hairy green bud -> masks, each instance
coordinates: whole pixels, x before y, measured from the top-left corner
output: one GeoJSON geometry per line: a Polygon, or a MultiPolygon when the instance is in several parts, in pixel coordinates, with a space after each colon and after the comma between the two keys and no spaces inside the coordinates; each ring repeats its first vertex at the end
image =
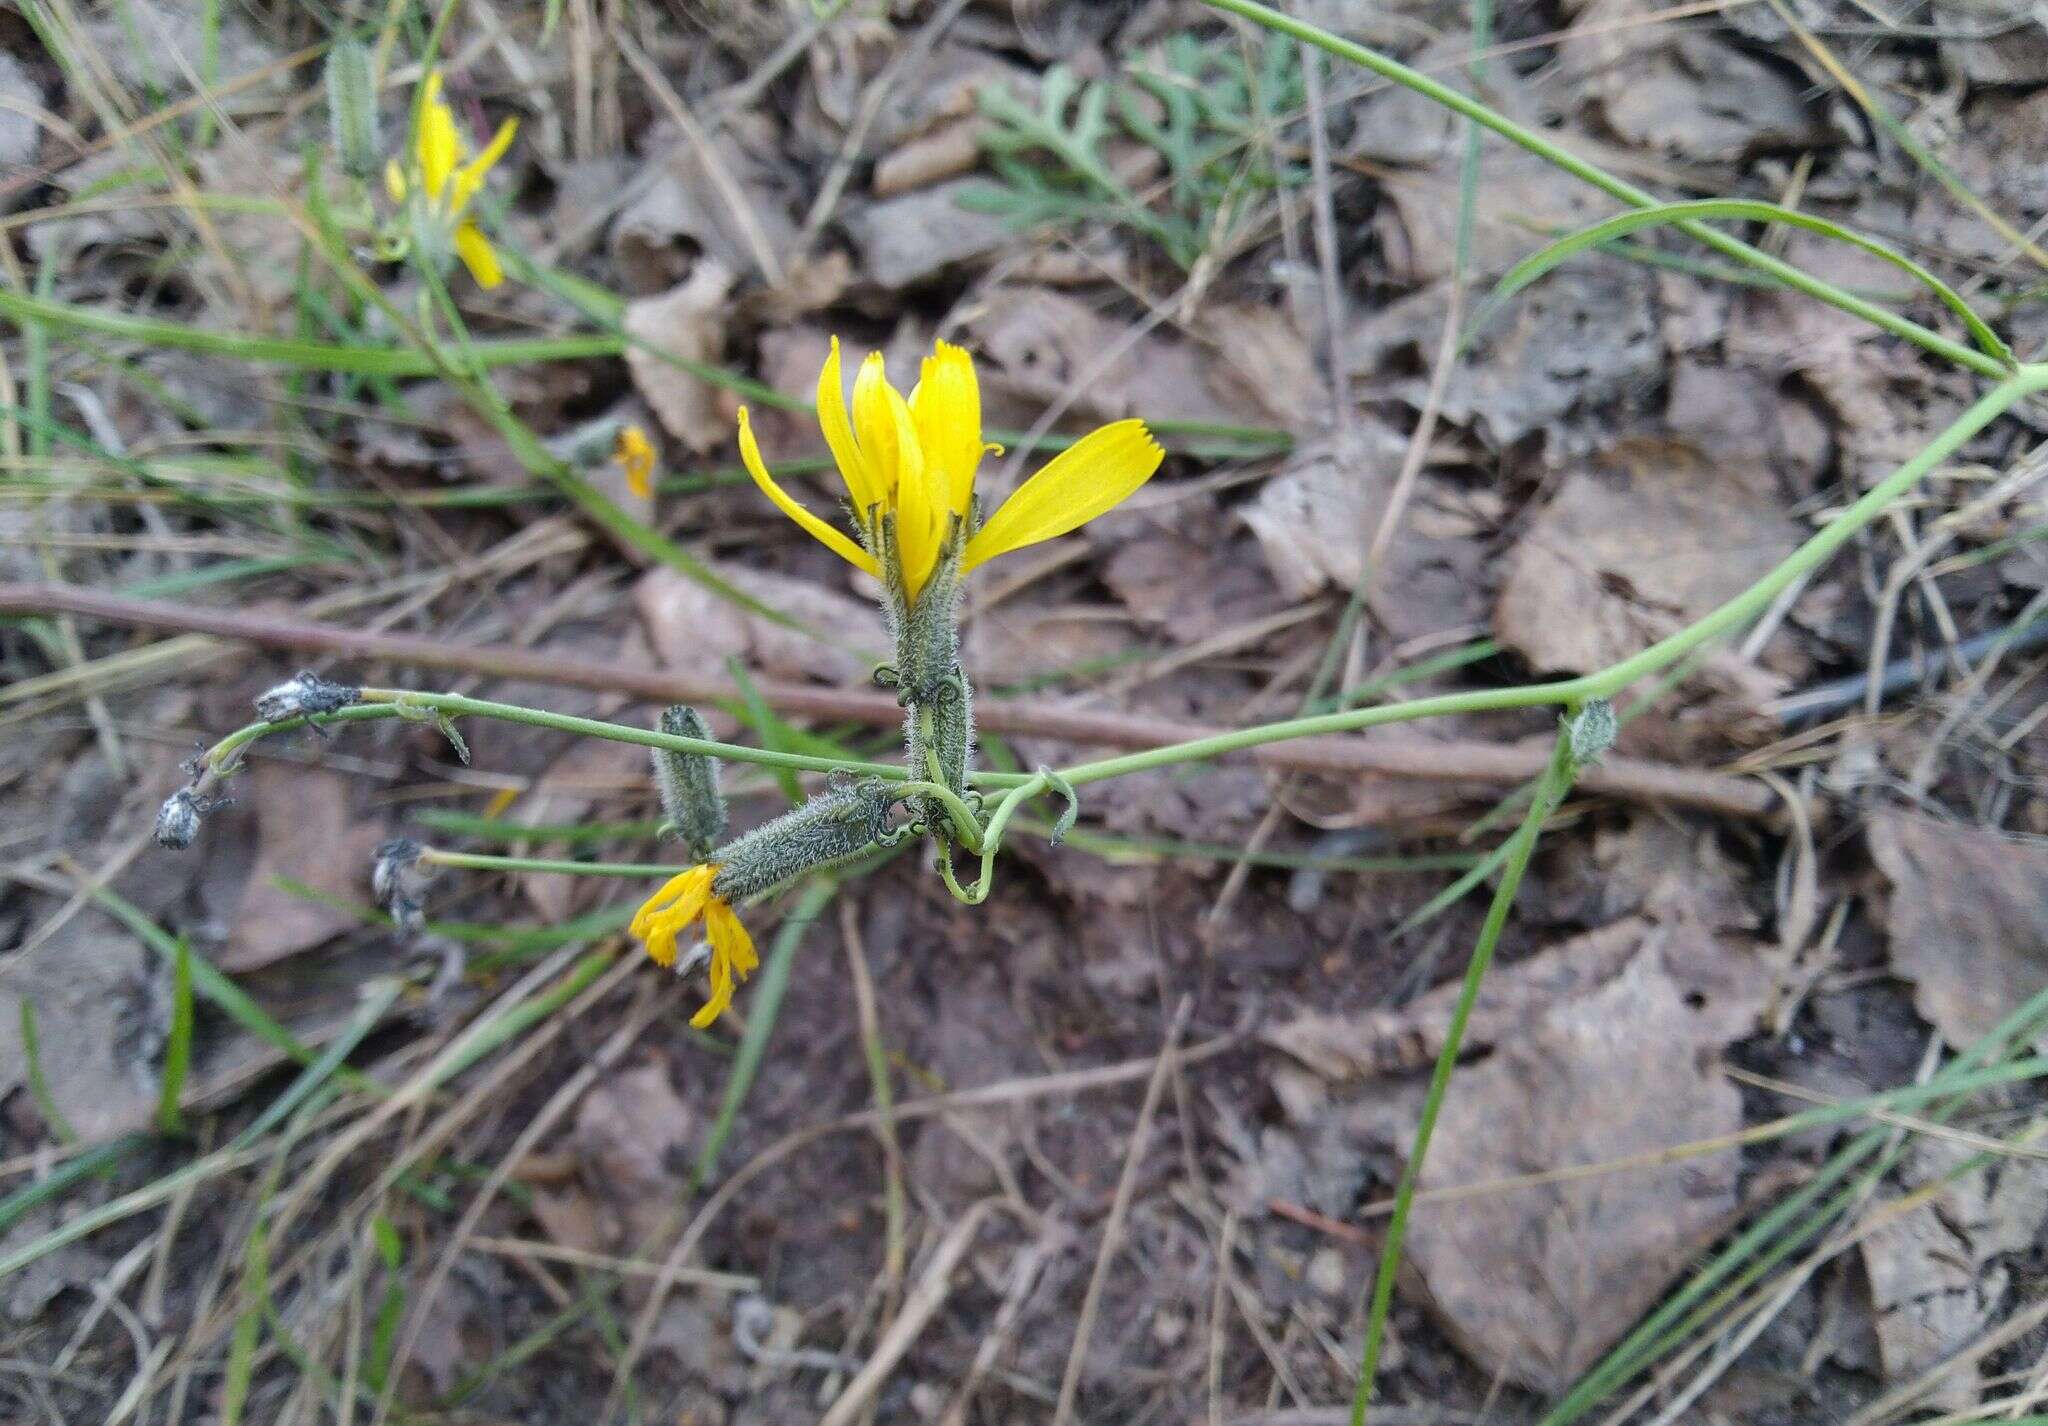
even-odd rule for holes
{"type": "Polygon", "coordinates": [[[349,39],[336,42],[330,49],[324,73],[333,148],[345,173],[367,182],[377,171],[381,153],[376,97],[368,54],[363,46],[349,39]]]}
{"type": "Polygon", "coordinates": [[[1618,721],[1611,703],[1605,698],[1593,698],[1564,720],[1570,753],[1575,763],[1581,767],[1590,766],[1613,744],[1618,733],[1618,721]]]}
{"type": "MultiPolygon", "coordinates": [[[[707,861],[727,826],[727,807],[719,788],[719,759],[708,754],[688,753],[658,748],[653,751],[654,776],[665,818],[664,831],[679,840],[695,859],[707,861]]],[[[693,708],[677,704],[664,711],[659,727],[664,734],[706,740],[712,738],[707,724],[693,708]]]]}
{"type": "Polygon", "coordinates": [[[784,815],[734,840],[709,858],[720,867],[712,888],[729,902],[760,894],[795,878],[864,853],[889,836],[889,810],[893,800],[888,783],[870,778],[832,787],[784,815]]]}

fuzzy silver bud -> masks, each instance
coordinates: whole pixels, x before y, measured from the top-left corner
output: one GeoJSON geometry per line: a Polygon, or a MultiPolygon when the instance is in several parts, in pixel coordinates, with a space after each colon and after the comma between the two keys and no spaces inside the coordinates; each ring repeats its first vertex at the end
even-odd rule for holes
{"type": "Polygon", "coordinates": [[[866,852],[890,834],[889,810],[894,800],[889,785],[877,779],[865,779],[828,789],[786,814],[747,833],[715,852],[711,860],[721,867],[713,884],[715,893],[730,902],[765,892],[807,873],[838,863],[866,852]]]}
{"type": "Polygon", "coordinates": [[[368,53],[363,45],[351,40],[340,40],[331,45],[324,72],[332,145],[343,171],[360,180],[368,181],[377,171],[381,151],[375,90],[368,53]]]}
{"type": "Polygon", "coordinates": [[[327,714],[356,703],[362,694],[359,688],[325,679],[310,671],[302,670],[289,679],[259,694],[254,701],[255,710],[263,721],[276,722],[297,717],[327,714]]]}
{"type": "MultiPolygon", "coordinates": [[[[727,807],[719,788],[719,760],[712,755],[655,749],[653,753],[654,776],[665,819],[664,831],[678,839],[696,860],[709,860],[713,849],[724,834],[727,826],[727,807]]],[[[660,727],[664,734],[710,741],[711,733],[703,718],[691,707],[676,704],[663,712],[660,727]]]]}
{"type": "Polygon", "coordinates": [[[190,788],[182,788],[170,795],[161,806],[154,827],[154,839],[158,845],[167,849],[181,850],[190,846],[197,836],[202,820],[202,806],[190,788]]]}
{"type": "Polygon", "coordinates": [[[1565,720],[1570,753],[1575,763],[1581,767],[1590,766],[1613,744],[1618,733],[1618,721],[1612,704],[1605,698],[1589,699],[1577,712],[1568,716],[1565,720]]]}
{"type": "Polygon", "coordinates": [[[384,905],[401,930],[414,934],[423,928],[425,895],[431,879],[421,862],[422,847],[415,840],[401,837],[384,841],[375,848],[371,887],[377,900],[384,905]]]}

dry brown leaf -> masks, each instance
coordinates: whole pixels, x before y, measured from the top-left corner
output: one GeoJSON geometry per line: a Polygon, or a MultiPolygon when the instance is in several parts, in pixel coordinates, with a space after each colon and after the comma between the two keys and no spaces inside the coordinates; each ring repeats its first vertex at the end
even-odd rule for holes
{"type": "MultiPolygon", "coordinates": [[[[1492,1195],[1446,1207],[1420,1207],[1410,1229],[1408,1250],[1438,1321],[1484,1372],[1550,1395],[1564,1389],[1621,1337],[1738,1214],[1740,1155],[1733,1149],[1665,1165],[1492,1195]]],[[[1653,936],[1613,979],[1591,993],[1553,1005],[1481,1064],[1461,1072],[1445,1107],[1420,1179],[1425,1192],[1528,1172],[1594,1164],[1734,1132],[1743,1124],[1740,1096],[1713,1063],[1741,1015],[1692,991],[1670,969],[1653,936]]],[[[1752,1015],[1764,984],[1757,965],[1730,968],[1735,1007],[1752,1015]]]]}
{"type": "Polygon", "coordinates": [[[722,405],[718,388],[665,359],[664,355],[704,364],[717,363],[724,353],[726,301],[734,281],[733,269],[708,257],[698,263],[687,281],[659,296],[628,302],[622,325],[632,341],[624,353],[635,383],[669,434],[697,454],[704,454],[731,438],[730,413],[722,405]]]}
{"type": "Polygon", "coordinates": [[[705,142],[715,145],[722,176],[713,174],[702,149],[664,124],[651,146],[661,155],[649,162],[659,174],[640,196],[619,214],[610,234],[611,252],[629,294],[653,294],[672,288],[694,274],[697,263],[708,258],[730,273],[760,272],[760,246],[778,259],[795,248],[796,226],[776,192],[773,166],[726,133],[705,142]],[[731,198],[737,192],[747,211],[742,215],[731,198]]]}
{"type": "Polygon", "coordinates": [[[700,1127],[698,1112],[673,1089],[665,1061],[658,1058],[612,1075],[593,1087],[580,1104],[567,1147],[576,1159],[583,1185],[599,1217],[598,1238],[613,1249],[642,1241],[662,1223],[684,1187],[683,1169],[700,1127]]]}
{"type": "Polygon", "coordinates": [[[1916,1009],[1958,1050],[1980,1039],[2018,1006],[2048,987],[2048,849],[2006,837],[1991,829],[1947,823],[1903,811],[1885,810],[1872,815],[1868,833],[1872,855],[1892,887],[1890,906],[1890,960],[1896,972],[1913,982],[1916,1009]]]}
{"type": "Polygon", "coordinates": [[[1329,388],[1305,339],[1284,308],[1278,305],[1216,304],[1205,310],[1203,329],[1219,355],[1214,374],[1217,385],[1241,390],[1271,420],[1290,430],[1302,430],[1329,414],[1329,388]]]}
{"type": "Polygon", "coordinates": [[[1000,217],[962,208],[959,199],[979,180],[964,178],[854,207],[842,221],[860,256],[859,271],[865,278],[886,290],[894,291],[920,284],[956,266],[984,258],[1015,242],[1015,235],[1000,217]]]}
{"type": "MultiPolygon", "coordinates": [[[[2017,1159],[1964,1175],[1930,1202],[1901,1217],[1884,1219],[1861,1243],[1883,1373],[1892,1383],[1915,1379],[1976,1338],[1991,1324],[2007,1297],[2013,1276],[2000,1257],[2034,1248],[2048,1215],[2048,1164],[2017,1159]]],[[[1934,1183],[1959,1169],[1976,1151],[1963,1144],[1924,1138],[1916,1141],[1906,1182],[1915,1187],[1934,1183]]],[[[1978,1371],[1965,1368],[1944,1373],[1914,1405],[1949,1412],[1967,1411],[1979,1402],[1978,1371]]]]}
{"type": "MultiPolygon", "coordinates": [[[[1723,940],[1691,920],[1658,921],[1634,916],[1560,943],[1493,972],[1485,982],[1463,1041],[1467,1052],[1484,1051],[1506,1043],[1539,1016],[1598,994],[1636,960],[1646,958],[1686,996],[1699,998],[1702,1008],[1691,1020],[1695,1036],[1732,1041],[1752,1029],[1760,1002],[1755,962],[1736,943],[1723,940]]],[[[1430,1065],[1440,1051],[1462,985],[1450,980],[1402,1008],[1341,1015],[1311,1012],[1265,1031],[1265,1041],[1335,1081],[1405,1073],[1430,1065]]]]}
{"type": "Polygon", "coordinates": [[[1493,617],[1499,639],[1542,671],[1588,672],[1632,655],[1740,593],[1797,547],[1800,531],[1760,475],[1708,460],[1679,443],[1628,442],[1612,451],[1608,459],[1570,475],[1512,551],[1493,617]]]}
{"type": "MultiPolygon", "coordinates": [[[[1505,148],[1487,153],[1484,175],[1486,200],[1475,211],[1468,274],[1473,277],[1493,277],[1543,245],[1542,233],[1571,231],[1612,214],[1615,203],[1550,165],[1519,150],[1505,148]]],[[[1374,215],[1373,226],[1385,249],[1389,279],[1404,286],[1422,286],[1450,276],[1455,261],[1461,186],[1458,163],[1448,161],[1428,170],[1391,175],[1384,181],[1385,205],[1374,215]]]]}
{"type": "MultiPolygon", "coordinates": [[[[1333,441],[1301,446],[1241,513],[1257,537],[1276,581],[1287,597],[1299,600],[1326,588],[1349,592],[1363,575],[1365,555],[1384,516],[1409,441],[1383,425],[1355,425],[1351,444],[1340,449],[1333,441]]],[[[1484,618],[1486,592],[1484,534],[1490,522],[1452,485],[1424,472],[1367,597],[1374,619],[1397,640],[1477,622],[1484,618]]]]}
{"type": "Polygon", "coordinates": [[[259,762],[242,785],[256,813],[256,855],[236,904],[226,917],[235,928],[217,958],[221,969],[242,972],[315,947],[360,923],[349,905],[363,900],[375,846],[386,834],[381,822],[364,818],[352,804],[353,781],[339,773],[272,762],[259,762]],[[279,877],[299,882],[342,903],[333,906],[274,884],[279,877]]]}
{"type": "Polygon", "coordinates": [[[888,197],[922,188],[970,172],[979,164],[979,135],[982,121],[970,118],[952,122],[900,145],[876,162],[871,188],[878,197],[888,197]]]}
{"type": "Polygon", "coordinates": [[[667,666],[720,671],[730,657],[769,675],[846,685],[865,682],[889,645],[877,606],[793,576],[720,563],[712,566],[714,572],[754,599],[798,622],[800,629],[737,607],[679,572],[664,568],[647,573],[634,587],[634,602],[658,659],[667,666]]]}
{"type": "MultiPolygon", "coordinates": [[[[550,768],[508,811],[505,818],[522,826],[567,825],[588,820],[600,803],[628,788],[651,786],[646,749],[595,739],[573,742],[550,768]]],[[[580,892],[585,906],[596,889],[589,878],[560,873],[525,872],[515,877],[519,890],[544,924],[558,924],[570,918],[580,892]]],[[[565,848],[537,842],[523,849],[521,855],[548,857],[573,855],[565,848]]]]}
{"type": "MultiPolygon", "coordinates": [[[[1030,424],[1053,402],[1066,402],[1074,418],[1101,421],[1133,416],[1261,424],[1271,420],[1241,378],[1226,376],[1222,359],[1196,345],[1152,332],[1131,343],[1127,323],[1110,319],[1078,297],[1040,287],[1006,286],[985,294],[971,314],[962,340],[976,351],[989,424],[1030,424]]],[[[1261,339],[1270,346],[1284,345],[1284,339],[1269,331],[1261,339]]]]}
{"type": "Polygon", "coordinates": [[[1777,378],[1760,371],[1683,359],[1673,365],[1664,419],[1670,434],[1695,448],[1714,465],[1746,471],[1774,471],[1788,490],[1801,496],[1813,490],[1826,469],[1834,447],[1827,425],[1808,403],[1781,392],[1777,378]]]}
{"type": "Polygon", "coordinates": [[[2048,82],[2048,28],[2042,25],[2039,14],[2027,0],[1974,0],[1959,13],[1968,17],[1937,41],[1944,63],[1975,86],[2022,86],[2034,88],[2048,82]]]}
{"type": "Polygon", "coordinates": [[[1627,145],[1701,162],[1731,162],[1768,151],[1801,151],[1830,147],[1840,140],[1820,105],[1809,102],[1810,88],[1796,72],[1765,62],[1701,30],[1677,26],[1643,26],[1628,22],[1640,13],[1629,0],[1597,0],[1581,9],[1575,27],[1584,33],[1569,52],[1568,66],[1592,76],[1589,88],[1608,128],[1627,145]]]}

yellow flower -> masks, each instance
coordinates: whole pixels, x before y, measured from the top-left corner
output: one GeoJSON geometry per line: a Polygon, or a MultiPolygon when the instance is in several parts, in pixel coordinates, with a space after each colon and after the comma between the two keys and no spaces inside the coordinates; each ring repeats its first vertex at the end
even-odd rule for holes
{"type": "MultiPolygon", "coordinates": [[[[517,129],[517,119],[506,119],[483,151],[465,161],[464,145],[452,109],[441,97],[441,74],[431,69],[423,81],[413,155],[420,189],[430,210],[449,228],[454,251],[481,287],[494,288],[502,281],[503,272],[496,253],[467,210],[487,175],[509,148],[517,129]]],[[[385,169],[385,185],[393,203],[404,203],[412,187],[405,169],[393,158],[385,169]]]]}
{"type": "MultiPolygon", "coordinates": [[[[987,447],[982,440],[979,392],[971,356],[962,348],[938,341],[907,400],[887,381],[881,353],[867,355],[855,380],[851,420],[844,400],[839,345],[835,337],[818,383],[817,404],[822,432],[844,482],[861,541],[857,542],[798,503],[774,480],[763,461],[744,406],[738,414],[741,456],[753,480],[777,507],[819,541],[861,570],[882,576],[875,554],[881,521],[892,516],[908,596],[914,601],[930,577],[954,520],[971,521],[976,470],[987,447]]],[[[1141,487],[1160,465],[1164,453],[1141,420],[1127,419],[1101,427],[1074,443],[1021,485],[968,539],[962,563],[963,573],[998,555],[1070,532],[1113,508],[1141,487]]]]}
{"type": "Polygon", "coordinates": [[[642,428],[635,424],[627,424],[618,433],[613,459],[623,470],[629,489],[637,496],[644,500],[652,495],[652,475],[657,455],[642,428]]]}
{"type": "Polygon", "coordinates": [[[710,998],[691,1020],[693,1028],[706,1028],[731,1005],[737,985],[760,965],[751,937],[728,902],[714,891],[714,881],[721,867],[709,863],[691,867],[673,878],[643,904],[629,925],[631,933],[644,942],[648,955],[659,965],[670,968],[677,962],[679,934],[701,918],[705,924],[711,955],[709,970],[710,998]]]}

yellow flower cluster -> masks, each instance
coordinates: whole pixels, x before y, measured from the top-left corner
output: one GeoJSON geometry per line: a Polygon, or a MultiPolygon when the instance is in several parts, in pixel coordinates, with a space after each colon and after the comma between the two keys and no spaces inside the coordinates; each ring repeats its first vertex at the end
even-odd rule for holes
{"type": "Polygon", "coordinates": [[[709,973],[711,997],[690,1021],[694,1028],[707,1028],[731,1005],[737,984],[743,981],[760,965],[752,939],[729,903],[713,889],[719,866],[707,863],[694,866],[667,881],[639,910],[630,924],[630,933],[644,942],[649,957],[666,968],[677,963],[679,934],[702,918],[711,954],[709,973]]]}
{"type": "MultiPolygon", "coordinates": [[[[441,74],[432,69],[423,80],[413,158],[419,188],[431,213],[448,228],[453,250],[481,287],[494,289],[503,279],[502,267],[492,245],[467,211],[490,169],[504,156],[515,136],[518,121],[507,118],[485,148],[469,158],[451,107],[441,98],[441,74]]],[[[403,204],[412,190],[412,179],[395,158],[386,164],[385,185],[393,203],[403,204]]]]}
{"type": "MultiPolygon", "coordinates": [[[[879,351],[864,358],[854,384],[851,418],[845,401],[839,345],[835,337],[816,390],[820,427],[845,486],[860,536],[859,544],[793,499],[774,479],[763,460],[745,408],[739,411],[739,443],[746,469],[770,501],[816,539],[869,575],[882,576],[875,552],[882,519],[892,518],[908,597],[914,602],[933,572],[954,524],[972,520],[976,473],[983,454],[1000,448],[983,444],[978,383],[971,356],[959,346],[937,341],[907,399],[889,383],[879,351]]],[[[999,555],[1070,532],[1121,503],[1151,478],[1164,454],[1141,420],[1129,419],[1108,424],[1081,438],[1026,481],[968,539],[962,563],[963,572],[999,555]]]]}
{"type": "Polygon", "coordinates": [[[656,452],[643,429],[636,424],[628,424],[620,429],[616,439],[613,461],[621,467],[629,489],[642,500],[652,496],[652,477],[656,461],[656,452]]]}

